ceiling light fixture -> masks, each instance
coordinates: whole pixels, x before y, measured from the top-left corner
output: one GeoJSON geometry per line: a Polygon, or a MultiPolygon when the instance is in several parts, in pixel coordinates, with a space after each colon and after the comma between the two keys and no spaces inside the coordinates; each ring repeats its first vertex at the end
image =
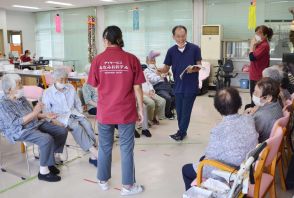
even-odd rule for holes
{"type": "Polygon", "coordinates": [[[14,5],[11,7],[19,8],[32,9],[36,9],[36,10],[40,8],[36,7],[27,6],[19,5],[14,5]]]}
{"type": "Polygon", "coordinates": [[[46,1],[46,3],[51,4],[60,5],[67,6],[71,6],[74,4],[61,2],[51,1],[46,1]]]}
{"type": "Polygon", "coordinates": [[[108,2],[114,2],[114,0],[101,0],[99,1],[108,2]]]}
{"type": "Polygon", "coordinates": [[[284,0],[280,1],[274,1],[269,3],[273,4],[277,4],[284,3],[288,3],[290,1],[284,0]]]}

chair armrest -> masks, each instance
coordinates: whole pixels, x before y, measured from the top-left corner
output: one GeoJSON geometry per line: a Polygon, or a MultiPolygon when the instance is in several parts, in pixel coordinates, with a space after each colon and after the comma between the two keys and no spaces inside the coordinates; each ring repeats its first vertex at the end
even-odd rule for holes
{"type": "Polygon", "coordinates": [[[231,172],[235,172],[236,170],[236,169],[232,167],[218,161],[214,160],[205,159],[203,160],[198,164],[197,169],[197,186],[201,186],[200,185],[202,182],[202,174],[204,166],[212,166],[218,169],[225,171],[231,172]]]}

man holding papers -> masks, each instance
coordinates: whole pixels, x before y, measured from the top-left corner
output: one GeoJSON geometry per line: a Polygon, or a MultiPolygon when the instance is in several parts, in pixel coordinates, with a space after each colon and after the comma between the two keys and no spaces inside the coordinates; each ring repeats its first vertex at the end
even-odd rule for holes
{"type": "Polygon", "coordinates": [[[187,31],[186,27],[182,26],[175,26],[172,31],[174,40],[176,41],[176,45],[170,48],[167,53],[164,62],[164,67],[157,70],[161,73],[167,73],[172,66],[172,70],[175,82],[175,86],[174,90],[176,98],[176,107],[178,123],[179,128],[177,132],[169,136],[176,141],[182,141],[186,137],[191,115],[192,110],[194,102],[198,93],[198,73],[201,68],[201,52],[198,46],[193,44],[186,41],[187,35],[187,31]]]}

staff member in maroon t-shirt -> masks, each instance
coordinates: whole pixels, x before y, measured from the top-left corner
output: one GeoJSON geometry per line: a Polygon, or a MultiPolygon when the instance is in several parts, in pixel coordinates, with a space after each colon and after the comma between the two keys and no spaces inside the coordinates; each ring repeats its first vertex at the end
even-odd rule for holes
{"type": "MultiPolygon", "coordinates": [[[[249,57],[250,61],[249,77],[250,81],[250,88],[251,100],[252,98],[252,94],[253,94],[256,83],[262,78],[262,72],[265,68],[269,67],[270,61],[270,49],[269,42],[271,39],[273,35],[273,33],[272,29],[264,25],[262,25],[255,28],[255,35],[254,37],[251,41],[249,57]]],[[[251,104],[253,105],[253,101],[251,104]]]]}
{"type": "Polygon", "coordinates": [[[97,113],[99,139],[98,160],[98,178],[100,187],[104,190],[109,190],[108,180],[111,178],[111,172],[112,150],[115,126],[118,125],[121,155],[122,177],[122,184],[121,195],[129,195],[141,193],[143,190],[143,186],[135,184],[134,150],[134,134],[136,121],[142,122],[143,118],[143,94],[141,84],[145,82],[145,78],[138,58],[132,54],[125,52],[122,48],[124,45],[120,28],[116,26],[108,26],[103,33],[103,37],[106,50],[97,56],[92,63],[88,79],[88,83],[94,87],[97,87],[99,95],[97,113]],[[136,101],[137,101],[139,111],[137,115],[136,101]]]}
{"type": "Polygon", "coordinates": [[[32,60],[30,56],[31,53],[30,50],[25,50],[25,54],[20,57],[21,62],[25,63],[26,62],[32,62],[32,60]]]}

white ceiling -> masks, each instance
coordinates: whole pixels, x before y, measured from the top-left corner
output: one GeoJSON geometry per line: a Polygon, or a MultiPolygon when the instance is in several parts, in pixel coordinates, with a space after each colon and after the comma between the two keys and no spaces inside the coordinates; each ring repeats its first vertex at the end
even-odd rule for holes
{"type": "Polygon", "coordinates": [[[73,6],[54,5],[45,3],[48,0],[0,0],[0,8],[3,8],[7,10],[23,11],[30,12],[34,12],[50,10],[64,9],[75,8],[84,7],[95,6],[108,5],[112,4],[133,3],[139,2],[154,1],[159,1],[157,0],[115,0],[112,2],[104,2],[100,0],[51,0],[54,1],[73,4],[73,6]],[[18,5],[36,7],[41,8],[37,10],[36,10],[21,8],[17,8],[11,7],[14,5],[18,5]]]}

